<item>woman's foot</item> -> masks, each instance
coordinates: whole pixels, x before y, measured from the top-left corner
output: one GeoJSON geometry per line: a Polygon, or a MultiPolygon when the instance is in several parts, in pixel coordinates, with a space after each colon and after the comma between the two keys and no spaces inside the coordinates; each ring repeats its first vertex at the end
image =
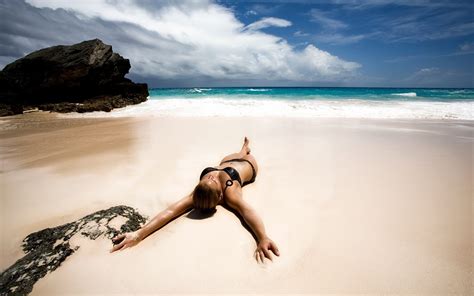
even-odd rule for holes
{"type": "Polygon", "coordinates": [[[251,150],[249,147],[249,141],[247,137],[246,138],[245,136],[244,141],[241,151],[245,153],[246,154],[250,154],[251,150]]]}

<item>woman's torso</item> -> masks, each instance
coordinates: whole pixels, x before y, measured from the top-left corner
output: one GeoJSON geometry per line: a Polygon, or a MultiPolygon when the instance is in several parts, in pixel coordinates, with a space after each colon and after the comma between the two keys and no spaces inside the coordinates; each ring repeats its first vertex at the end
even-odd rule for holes
{"type": "Polygon", "coordinates": [[[258,167],[255,158],[251,155],[247,155],[242,158],[243,159],[248,160],[246,161],[230,161],[223,163],[222,163],[218,166],[215,168],[222,169],[226,167],[230,167],[237,171],[243,184],[250,181],[254,177],[254,173],[256,174],[258,170],[258,167]],[[251,164],[247,163],[250,162],[251,164]],[[255,173],[254,171],[255,168],[255,173]]]}

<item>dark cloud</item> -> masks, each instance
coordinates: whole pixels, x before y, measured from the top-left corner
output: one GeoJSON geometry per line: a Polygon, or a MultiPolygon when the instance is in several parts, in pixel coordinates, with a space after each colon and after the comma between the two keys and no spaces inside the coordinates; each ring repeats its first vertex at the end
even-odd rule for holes
{"type": "Polygon", "coordinates": [[[0,67],[3,68],[6,64],[31,52],[39,49],[60,44],[67,45],[91,39],[98,38],[109,44],[115,45],[114,50],[119,52],[123,45],[131,47],[155,49],[159,49],[161,45],[170,43],[169,39],[165,40],[156,33],[129,23],[112,22],[103,20],[99,18],[79,17],[76,13],[62,9],[38,8],[21,1],[0,0],[0,45],[0,67]],[[138,34],[147,36],[145,38],[137,38],[138,34]]]}
{"type": "Polygon", "coordinates": [[[9,44],[7,52],[2,49],[0,53],[0,57],[20,57],[35,50],[46,47],[61,44],[73,44],[88,39],[105,36],[115,32],[115,28],[109,24],[105,24],[97,20],[89,20],[86,22],[80,19],[73,13],[62,9],[36,8],[22,1],[12,1],[2,0],[0,3],[0,17],[1,21],[0,28],[1,33],[0,36],[2,44],[9,44]]]}

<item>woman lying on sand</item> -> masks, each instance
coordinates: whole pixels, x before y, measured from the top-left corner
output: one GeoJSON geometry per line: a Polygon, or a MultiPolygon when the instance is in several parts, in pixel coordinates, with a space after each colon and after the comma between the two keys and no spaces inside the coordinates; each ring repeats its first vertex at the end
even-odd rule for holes
{"type": "Polygon", "coordinates": [[[222,159],[221,164],[217,167],[209,167],[204,169],[201,174],[199,183],[190,194],[170,206],[165,210],[156,215],[153,219],[137,231],[116,236],[112,241],[116,244],[111,251],[112,252],[134,246],[149,235],[162,227],[175,218],[194,208],[203,211],[214,210],[217,205],[227,205],[238,212],[243,218],[255,235],[258,244],[255,253],[256,260],[263,263],[264,257],[272,260],[271,250],[275,255],[279,256],[279,251],[275,243],[267,237],[263,223],[261,219],[250,205],[243,200],[242,195],[242,187],[255,181],[256,175],[258,168],[255,158],[250,154],[249,141],[245,136],[244,143],[240,152],[229,155],[222,159]]]}

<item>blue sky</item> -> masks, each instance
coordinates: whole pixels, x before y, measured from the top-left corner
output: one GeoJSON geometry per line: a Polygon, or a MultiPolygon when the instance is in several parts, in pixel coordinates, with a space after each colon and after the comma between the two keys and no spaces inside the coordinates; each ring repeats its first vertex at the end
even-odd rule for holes
{"type": "Polygon", "coordinates": [[[263,16],[272,16],[290,21],[293,25],[283,28],[268,28],[268,31],[285,39],[295,47],[303,47],[310,43],[337,56],[361,64],[360,75],[350,84],[360,86],[409,86],[474,87],[474,5],[472,1],[292,1],[266,1],[259,2],[221,1],[235,9],[238,17],[247,23],[256,21],[263,16]]]}
{"type": "Polygon", "coordinates": [[[335,0],[331,1],[184,1],[118,0],[76,1],[44,0],[11,1],[0,0],[0,39],[0,67],[34,50],[58,44],[70,44],[97,37],[113,46],[114,50],[131,60],[132,68],[129,78],[146,82],[153,87],[234,86],[364,86],[387,87],[474,87],[474,6],[468,1],[431,1],[425,0],[403,1],[376,0],[356,1],[335,0]]]}

